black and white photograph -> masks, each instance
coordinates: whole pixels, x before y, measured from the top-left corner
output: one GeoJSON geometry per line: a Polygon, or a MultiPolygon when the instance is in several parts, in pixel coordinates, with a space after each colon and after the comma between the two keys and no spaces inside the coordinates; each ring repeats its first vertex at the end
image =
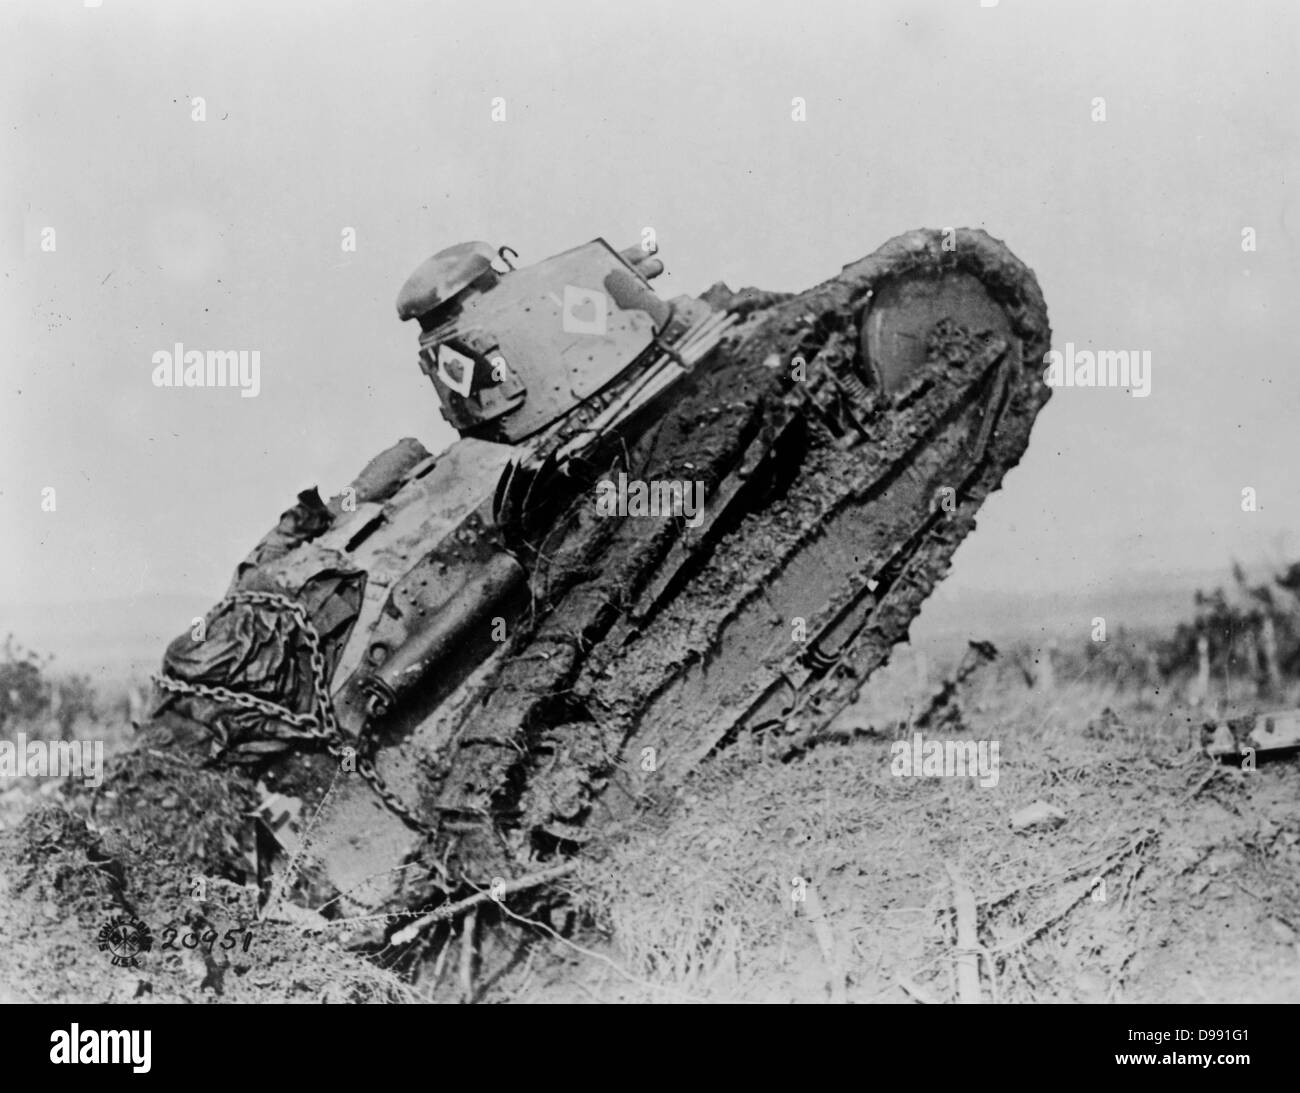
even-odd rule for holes
{"type": "Polygon", "coordinates": [[[55,1020],[30,1053],[43,1065],[106,1063],[144,1074],[163,1036],[144,1007],[313,1004],[812,1004],[1192,1007],[1170,1019],[1127,1009],[1086,1066],[1248,1067],[1266,1047],[1243,1006],[1300,1002],[1300,377],[1294,356],[1300,277],[1300,8],[1284,0],[659,0],[651,5],[575,0],[8,0],[0,5],[0,345],[0,1002],[24,1007],[108,1005],[102,1027],[55,1020]]]}

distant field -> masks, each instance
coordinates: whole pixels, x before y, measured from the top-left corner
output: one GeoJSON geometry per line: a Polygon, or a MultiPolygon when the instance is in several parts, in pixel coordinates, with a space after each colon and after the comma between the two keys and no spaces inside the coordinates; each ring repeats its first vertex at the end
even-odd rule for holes
{"type": "Polygon", "coordinates": [[[1049,641],[1054,638],[1064,643],[1088,637],[1095,617],[1105,617],[1109,634],[1116,635],[1121,628],[1166,633],[1193,615],[1195,589],[1215,587],[1230,578],[1226,566],[1223,572],[1189,574],[1162,580],[1137,578],[1094,590],[1028,594],[964,589],[960,569],[938,587],[910,629],[911,646],[938,660],[962,653],[968,640],[988,640],[998,643],[1049,641]]]}
{"type": "Polygon", "coordinates": [[[11,632],[21,645],[42,654],[56,656],[51,670],[85,672],[101,683],[147,674],[157,668],[167,643],[190,627],[193,617],[202,615],[211,605],[211,600],[198,596],[170,595],[80,603],[0,605],[0,638],[11,632]]]}

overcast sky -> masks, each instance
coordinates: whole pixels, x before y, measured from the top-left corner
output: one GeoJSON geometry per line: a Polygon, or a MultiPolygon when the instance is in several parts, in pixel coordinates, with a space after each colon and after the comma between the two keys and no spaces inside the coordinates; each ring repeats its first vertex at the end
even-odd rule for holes
{"type": "Polygon", "coordinates": [[[653,226],[669,272],[657,285],[667,296],[713,283],[805,289],[912,226],[984,226],[1038,271],[1058,345],[1152,352],[1151,396],[1139,400],[1119,390],[1060,389],[1040,418],[1026,459],[984,508],[978,531],[958,554],[953,579],[970,588],[1088,588],[1125,576],[1300,557],[1300,378],[1294,357],[1299,269],[1297,7],[1293,2],[937,2],[555,3],[223,2],[42,0],[0,5],[2,132],[0,151],[0,334],[5,350],[0,408],[0,602],[190,592],[217,597],[236,563],[306,485],[335,493],[374,454],[405,434],[441,448],[453,438],[415,361],[416,329],[395,319],[394,297],[410,270],[432,251],[469,238],[512,245],[526,264],[600,235],[622,248],[653,226]],[[193,349],[260,349],[261,392],[154,388],[152,355],[179,342],[193,349]],[[1241,511],[1245,486],[1257,490],[1259,512],[1241,511]],[[42,488],[56,488],[57,511],[41,511],[42,488]],[[806,99],[806,122],[791,121],[793,97],[806,99]],[[356,229],[356,253],[340,249],[345,227],[356,229]],[[491,121],[493,98],[505,98],[506,121],[491,121]],[[55,228],[55,251],[40,250],[43,228],[55,228]],[[1244,227],[1256,230],[1257,251],[1242,251],[1244,227]],[[205,99],[206,121],[192,120],[194,97],[205,99]]]}

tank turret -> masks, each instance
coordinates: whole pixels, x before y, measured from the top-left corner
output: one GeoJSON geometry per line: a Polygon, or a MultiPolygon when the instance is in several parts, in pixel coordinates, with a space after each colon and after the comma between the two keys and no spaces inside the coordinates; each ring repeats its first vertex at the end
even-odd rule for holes
{"type": "Polygon", "coordinates": [[[463,243],[438,252],[414,271],[396,300],[399,317],[420,321],[420,367],[434,384],[445,417],[461,434],[513,444],[529,438],[561,419],[646,359],[656,342],[681,331],[669,328],[674,309],[651,290],[648,280],[662,271],[662,262],[637,246],[619,254],[600,238],[531,266],[516,269],[508,263],[509,247],[496,252],[484,242],[463,243]],[[492,264],[498,256],[508,268],[502,271],[492,264]]]}

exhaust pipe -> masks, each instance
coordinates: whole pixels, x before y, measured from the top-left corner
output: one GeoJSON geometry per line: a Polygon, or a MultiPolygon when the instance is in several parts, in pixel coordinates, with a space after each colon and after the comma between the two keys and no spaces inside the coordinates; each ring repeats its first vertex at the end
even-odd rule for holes
{"type": "Polygon", "coordinates": [[[465,583],[434,616],[429,618],[392,652],[383,664],[360,679],[357,685],[368,698],[367,710],[371,716],[383,716],[397,706],[441,662],[450,662],[478,637],[482,624],[526,582],[527,572],[513,556],[503,552],[492,557],[482,574],[465,583]]]}

